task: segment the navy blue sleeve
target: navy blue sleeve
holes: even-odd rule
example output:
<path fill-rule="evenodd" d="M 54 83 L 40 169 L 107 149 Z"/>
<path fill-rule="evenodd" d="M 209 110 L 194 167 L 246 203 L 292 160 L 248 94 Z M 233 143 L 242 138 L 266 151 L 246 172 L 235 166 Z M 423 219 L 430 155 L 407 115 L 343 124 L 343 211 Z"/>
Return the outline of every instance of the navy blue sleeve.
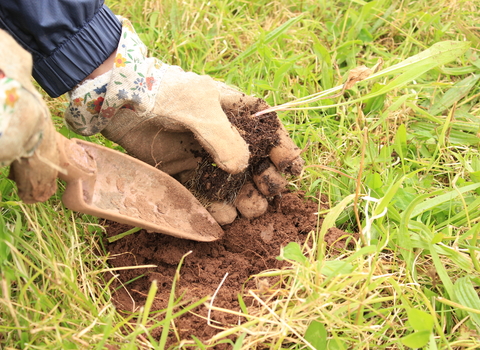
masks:
<path fill-rule="evenodd" d="M 7 30 L 19 44 L 32 54 L 34 63 L 32 75 L 44 90 L 52 97 L 57 97 L 71 90 L 110 56 L 113 51 L 117 48 L 121 33 L 121 23 L 107 6 L 103 4 L 104 0 L 0 0 L 0 28 Z"/>

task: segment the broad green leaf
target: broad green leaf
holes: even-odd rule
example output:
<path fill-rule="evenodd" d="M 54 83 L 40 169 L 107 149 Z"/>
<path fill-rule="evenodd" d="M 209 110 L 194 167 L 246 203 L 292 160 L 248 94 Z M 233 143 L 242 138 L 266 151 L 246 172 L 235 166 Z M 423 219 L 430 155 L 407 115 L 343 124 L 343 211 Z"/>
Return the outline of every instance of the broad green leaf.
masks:
<path fill-rule="evenodd" d="M 66 341 L 62 342 L 62 348 L 66 350 L 69 350 L 78 349 L 78 348 L 77 344 L 74 343 L 69 341 Z"/>
<path fill-rule="evenodd" d="M 313 320 L 308 327 L 306 331 L 304 336 L 305 340 L 309 342 L 316 350 L 322 350 L 327 349 L 327 332 L 323 323 Z"/>
<path fill-rule="evenodd" d="M 395 196 L 394 201 L 395 208 L 402 211 L 406 209 L 411 202 L 418 196 L 418 193 L 416 189 L 411 187 L 401 187 L 403 188 L 399 188 Z"/>
<path fill-rule="evenodd" d="M 366 100 L 365 102 L 364 113 L 366 114 L 380 110 L 383 108 L 386 95 L 381 95 Z M 370 91 L 374 92 L 383 88 L 384 84 L 379 83 L 375 83 Z"/>
<path fill-rule="evenodd" d="M 429 345 L 427 350 L 438 350 L 438 349 L 435 338 L 435 335 L 432 331 L 430 334 L 429 341 Z"/>
<path fill-rule="evenodd" d="M 474 182 L 479 183 L 480 181 L 480 171 L 469 172 L 470 177 Z"/>
<path fill-rule="evenodd" d="M 459 130 L 454 129 L 456 128 L 451 128 L 449 134 L 448 141 L 453 145 L 460 145 L 464 146 L 469 145 L 478 145 L 480 142 L 480 138 L 475 134 L 470 133 Z"/>
<path fill-rule="evenodd" d="M 331 261 L 319 262 L 319 264 L 322 264 L 321 271 L 322 274 L 328 277 L 334 276 L 338 275 L 351 273 L 354 269 L 352 265 L 349 263 L 345 261 L 337 260 L 333 260 Z"/>
<path fill-rule="evenodd" d="M 373 10 L 375 5 L 376 5 L 376 1 L 370 1 L 368 2 L 363 2 L 360 13 L 356 18 L 356 22 L 351 27 L 348 33 L 347 37 L 354 39 L 355 38 L 361 39 L 361 34 L 363 28 L 364 30 L 365 21 L 368 21 L 369 18 L 374 15 L 376 11 Z"/>
<path fill-rule="evenodd" d="M 337 219 L 340 215 L 355 197 L 355 194 L 351 194 L 343 199 L 343 200 L 330 210 L 328 214 L 325 217 L 321 227 L 318 241 L 321 243 L 324 242 L 324 238 L 329 228 L 334 227 L 335 223 Z M 321 246 L 318 249 L 317 260 L 322 260 L 324 252 Z"/>
<path fill-rule="evenodd" d="M 424 200 L 415 207 L 411 214 L 411 218 L 415 217 L 441 204 L 451 200 L 456 197 L 466 192 L 476 190 L 474 189 L 480 188 L 480 183 L 477 183 L 469 185 L 448 192 L 444 194 L 438 195 L 434 195 L 440 192 L 436 191 L 434 192 L 435 194 L 432 193 L 433 198 Z"/>
<path fill-rule="evenodd" d="M 383 196 L 375 209 L 373 215 L 378 215 L 383 212 L 385 208 L 389 206 L 394 197 L 398 190 L 405 180 L 406 179 L 413 177 L 414 175 L 420 171 L 421 170 L 417 170 L 407 175 L 403 176 L 396 182 L 391 185 L 390 186 L 386 192 L 384 198 Z"/>
<path fill-rule="evenodd" d="M 462 269 L 467 272 L 472 272 L 472 261 L 465 254 L 447 246 L 440 245 L 436 244 L 432 244 L 433 242 L 434 235 L 430 235 L 429 237 L 412 232 L 411 233 L 411 241 L 413 248 L 420 248 L 428 250 L 434 249 L 436 254 L 445 256 L 449 258 L 456 266 Z M 417 226 L 418 227 L 419 222 L 410 221 L 409 228 Z"/>
<path fill-rule="evenodd" d="M 443 41 L 435 44 L 416 55 L 410 57 L 395 65 L 382 70 L 367 79 L 370 80 L 387 75 L 398 74 L 411 71 L 416 71 L 416 73 L 423 71 L 428 67 L 427 70 L 431 68 L 445 64 L 455 59 L 465 53 L 470 46 L 470 42 L 452 41 Z"/>
<path fill-rule="evenodd" d="M 289 59 L 289 61 L 285 63 L 276 70 L 274 77 L 273 88 L 276 90 L 280 88 L 280 85 L 284 78 L 286 74 L 297 61 L 300 56 L 300 55 L 296 56 L 296 57 Z"/>
<path fill-rule="evenodd" d="M 409 323 L 415 331 L 430 331 L 434 328 L 433 327 L 434 324 L 432 315 L 429 314 L 421 310 L 412 308 L 407 311 Z"/>
<path fill-rule="evenodd" d="M 474 309 L 479 311 L 479 313 L 476 313 L 466 310 L 471 319 L 476 325 L 480 330 L 480 299 L 478 294 L 473 287 L 472 283 L 468 277 L 461 277 L 455 282 L 453 287 L 455 292 L 455 295 L 459 303 L 469 308 Z"/>
<path fill-rule="evenodd" d="M 435 44 L 428 49 L 416 55 L 410 57 L 398 64 L 385 69 L 363 80 L 364 82 L 387 75 L 395 75 L 397 76 L 382 88 L 372 93 L 366 95 L 361 99 L 369 98 L 387 93 L 387 92 L 401 87 L 422 75 L 429 70 L 435 67 L 442 65 L 451 61 L 465 53 L 470 46 L 469 42 L 449 41 L 443 41 Z"/>
<path fill-rule="evenodd" d="M 367 29 L 363 28 L 360 31 L 359 35 L 358 33 L 358 39 L 362 40 L 364 42 L 371 42 L 373 41 L 373 37 L 371 33 Z"/>
<path fill-rule="evenodd" d="M 370 189 L 375 190 L 380 188 L 383 187 L 384 184 L 383 184 L 381 176 L 376 172 L 369 174 L 366 177 L 365 183 Z"/>
<path fill-rule="evenodd" d="M 283 258 L 284 258 L 295 261 L 300 263 L 304 263 L 308 260 L 307 259 L 303 254 L 301 250 L 301 248 L 299 244 L 295 242 L 291 242 L 287 244 L 283 250 Z"/>
<path fill-rule="evenodd" d="M 437 233 L 433 238 L 431 242 L 433 244 L 434 244 L 438 243 L 442 241 L 444 237 L 444 234 L 440 232 L 441 233 Z"/>
<path fill-rule="evenodd" d="M 421 348 L 428 344 L 430 336 L 430 331 L 425 330 L 423 331 L 415 332 L 402 338 L 401 339 L 402 344 L 408 347 L 413 348 Z"/>
<path fill-rule="evenodd" d="M 480 171 L 480 159 L 476 158 L 473 158 L 471 164 L 472 169 L 473 167 L 473 171 Z"/>
<path fill-rule="evenodd" d="M 431 115 L 436 115 L 445 110 L 453 106 L 453 104 L 461 99 L 467 95 L 470 90 L 474 87 L 480 78 L 480 74 L 476 74 L 468 77 L 460 81 L 455 84 L 437 101 L 432 105 L 428 111 Z"/>
<path fill-rule="evenodd" d="M 413 247 L 408 229 L 408 224 L 410 217 L 410 213 L 413 209 L 418 201 L 421 199 L 417 197 L 404 211 L 401 216 L 398 235 L 398 243 L 402 248 L 401 254 L 409 266 L 413 264 Z M 374 215 L 377 215 L 381 213 L 380 209 L 387 207 L 390 202 L 393 198 L 398 189 L 404 180 L 412 177 L 422 169 L 420 169 L 402 177 L 401 179 L 391 186 L 387 193 L 382 199 L 377 207 L 375 208 Z"/>
<path fill-rule="evenodd" d="M 380 150 L 379 149 L 378 155 L 375 160 L 376 162 L 377 163 L 382 162 L 386 164 L 391 164 L 392 156 L 393 146 L 383 145 Z"/>
<path fill-rule="evenodd" d="M 465 75 L 469 74 L 474 73 L 478 70 L 477 69 L 475 66 L 471 65 L 471 66 L 460 67 L 456 67 L 450 68 L 445 67 L 441 69 L 442 72 L 447 75 Z"/>
<path fill-rule="evenodd" d="M 275 89 L 265 80 L 255 80 L 255 85 L 260 88 L 264 90 L 274 91 Z"/>
<path fill-rule="evenodd" d="M 327 343 L 328 345 L 327 346 L 328 350 L 345 350 L 344 344 L 345 342 L 341 335 L 339 337 L 337 334 L 333 334 L 333 338 L 328 341 Z"/>
<path fill-rule="evenodd" d="M 406 158 L 407 146 L 407 135 L 406 128 L 404 124 L 401 124 L 398 128 L 395 136 L 395 140 L 394 142 L 395 146 L 395 150 L 399 155 L 402 160 L 405 156 Z"/>

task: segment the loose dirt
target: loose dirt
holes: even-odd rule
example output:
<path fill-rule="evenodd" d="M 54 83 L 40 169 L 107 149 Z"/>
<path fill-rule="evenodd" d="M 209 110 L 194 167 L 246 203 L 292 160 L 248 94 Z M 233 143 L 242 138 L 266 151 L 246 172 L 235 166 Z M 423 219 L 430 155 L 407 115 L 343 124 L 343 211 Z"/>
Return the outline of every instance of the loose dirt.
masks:
<path fill-rule="evenodd" d="M 288 267 L 288 263 L 277 259 L 282 248 L 290 242 L 304 244 L 308 233 L 315 230 L 321 222 L 316 214 L 320 210 L 327 209 L 327 204 L 303 199 L 303 193 L 287 193 L 273 199 L 266 214 L 253 220 L 241 218 L 229 225 L 224 226 L 225 236 L 219 241 L 211 243 L 202 243 L 180 239 L 156 233 L 149 233 L 143 230 L 107 245 L 112 267 L 138 266 L 152 264 L 158 267 L 123 270 L 117 270 L 118 277 L 112 285 L 114 292 L 113 301 L 119 311 L 129 313 L 137 310 L 144 304 L 153 279 L 157 281 L 159 288 L 152 309 L 162 311 L 167 305 L 175 272 L 182 256 L 191 251 L 184 261 L 176 288 L 176 296 L 191 303 L 207 296 L 212 296 L 227 272 L 228 274 L 214 301 L 214 306 L 239 312 L 238 294 L 247 289 L 259 289 L 258 280 L 248 277 L 270 269 L 279 269 Z M 201 305 L 189 313 L 175 320 L 175 326 L 181 339 L 191 339 L 192 335 L 202 340 L 207 340 L 220 331 L 206 324 L 207 308 Z M 238 324 L 239 318 L 231 314 L 214 311 L 211 318 L 224 326 Z M 336 249 L 345 245 L 345 238 L 339 241 L 341 237 L 349 234 L 334 228 L 326 236 L 327 244 L 335 244 Z M 109 222 L 106 228 L 108 237 L 127 231 L 130 227 L 116 223 Z M 152 333 L 159 338 L 161 328 Z M 172 334 L 170 345 L 177 341 Z"/>

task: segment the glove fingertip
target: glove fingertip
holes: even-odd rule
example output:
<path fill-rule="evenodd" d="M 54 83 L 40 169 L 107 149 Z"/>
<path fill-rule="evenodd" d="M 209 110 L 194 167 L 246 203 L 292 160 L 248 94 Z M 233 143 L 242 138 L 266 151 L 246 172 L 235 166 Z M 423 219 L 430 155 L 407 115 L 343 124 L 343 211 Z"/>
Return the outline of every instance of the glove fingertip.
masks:
<path fill-rule="evenodd" d="M 279 172 L 278 172 L 276 167 L 272 164 L 268 162 L 269 166 L 259 173 L 254 175 L 253 179 L 257 187 L 262 194 L 268 197 L 271 197 L 279 194 L 283 192 L 287 186 L 287 182 Z"/>
<path fill-rule="evenodd" d="M 211 142 L 200 142 L 213 158 L 217 165 L 223 170 L 231 174 L 237 174 L 243 171 L 248 167 L 250 155 L 246 142 L 242 139 L 238 133 L 229 135 L 231 137 L 224 136 L 215 140 L 211 140 Z"/>
<path fill-rule="evenodd" d="M 217 222 L 220 226 L 226 225 L 232 223 L 236 219 L 237 215 L 236 208 L 232 205 L 227 203 L 219 202 L 212 202 L 207 209 L 212 216 Z"/>
<path fill-rule="evenodd" d="M 238 194 L 236 199 L 235 204 L 238 210 L 244 218 L 251 219 L 258 217 L 262 215 L 267 211 L 268 207 L 268 202 L 266 198 L 260 194 L 252 183 L 246 183 L 242 188 Z"/>

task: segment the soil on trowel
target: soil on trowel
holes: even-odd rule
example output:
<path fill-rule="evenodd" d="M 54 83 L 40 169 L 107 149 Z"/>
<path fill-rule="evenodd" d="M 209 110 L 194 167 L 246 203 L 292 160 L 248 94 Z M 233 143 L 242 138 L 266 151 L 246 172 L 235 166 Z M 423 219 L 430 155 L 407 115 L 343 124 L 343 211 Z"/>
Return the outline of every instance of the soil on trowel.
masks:
<path fill-rule="evenodd" d="M 184 185 L 192 191 L 202 203 L 207 203 L 215 201 L 220 201 L 233 202 L 237 193 L 245 182 L 252 178 L 253 175 L 260 173 L 268 166 L 267 160 L 271 149 L 279 144 L 279 138 L 277 131 L 280 127 L 280 123 L 275 112 L 267 113 L 259 117 L 253 116 L 257 112 L 263 110 L 269 107 L 267 103 L 261 99 L 257 99 L 255 103 L 251 104 L 247 104 L 240 100 L 238 104 L 232 110 L 224 109 L 224 111 L 230 121 L 236 128 L 249 146 L 250 157 L 249 160 L 249 166 L 246 171 L 239 174 L 232 175 L 215 166 L 213 159 L 207 152 L 203 151 L 199 152 L 198 156 L 202 159 L 196 171 L 194 178 Z"/>
<path fill-rule="evenodd" d="M 110 265 L 115 268 L 152 264 L 158 267 L 120 270 L 114 272 L 119 276 L 112 285 L 114 303 L 119 311 L 127 313 L 138 310 L 144 304 L 152 282 L 156 280 L 158 284 L 158 290 L 152 310 L 163 310 L 167 305 L 176 269 L 181 259 L 187 252 L 192 251 L 184 260 L 176 287 L 176 296 L 190 303 L 197 301 L 206 296 L 212 296 L 227 273 L 229 273 L 214 299 L 214 306 L 239 312 L 238 294 L 250 289 L 257 290 L 263 288 L 258 284 L 266 283 L 249 277 L 269 269 L 281 269 L 289 266 L 288 262 L 278 260 L 281 248 L 291 242 L 304 243 L 309 233 L 321 224 L 316 212 L 327 208 L 325 197 L 320 203 L 312 200 L 305 200 L 302 193 L 286 193 L 271 200 L 267 213 L 258 218 L 250 220 L 239 218 L 231 224 L 224 226 L 225 236 L 217 242 L 203 243 L 180 239 L 157 233 L 149 233 L 143 230 L 107 245 Z M 191 340 L 193 336 L 205 341 L 221 330 L 208 325 L 206 320 L 208 311 L 206 306 L 202 305 L 175 320 L 175 327 L 181 340 Z M 211 315 L 213 322 L 225 327 L 244 321 L 237 316 L 223 312 L 214 311 Z M 106 229 L 109 237 L 126 231 L 131 227 L 108 221 Z M 345 245 L 345 239 L 339 242 L 339 238 L 348 234 L 336 228 L 327 234 L 326 241 Z M 170 345 L 174 345 L 177 341 L 172 332 L 169 341 Z M 154 337 L 159 337 L 161 329 L 153 330 Z M 245 297 L 245 301 L 250 307 L 253 301 Z M 272 285 L 276 281 L 266 281 Z M 162 313 L 157 317 L 162 318 Z"/>

